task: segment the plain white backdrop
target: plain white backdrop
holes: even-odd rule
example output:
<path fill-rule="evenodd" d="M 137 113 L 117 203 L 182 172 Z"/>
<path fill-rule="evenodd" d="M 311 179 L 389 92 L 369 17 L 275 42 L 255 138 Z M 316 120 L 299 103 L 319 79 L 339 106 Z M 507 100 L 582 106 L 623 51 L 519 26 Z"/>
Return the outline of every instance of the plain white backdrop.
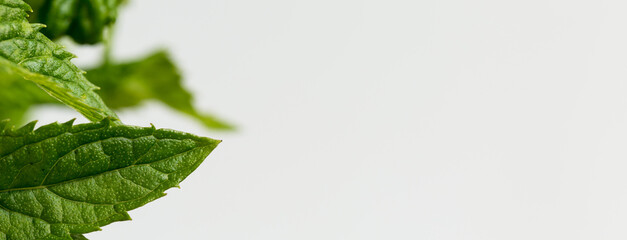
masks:
<path fill-rule="evenodd" d="M 199 1 L 131 0 L 119 18 L 115 40 L 115 56 L 121 60 L 140 57 L 158 48 L 168 48 L 185 75 L 185 86 L 195 93 L 197 106 L 234 122 L 240 129 L 235 133 L 213 132 L 157 103 L 147 103 L 143 109 L 121 111 L 122 120 L 130 124 L 171 128 L 225 140 L 198 170 L 169 195 L 130 213 L 134 220 L 107 225 L 103 231 L 87 235 L 91 239 L 289 240 L 398 239 L 468 240 L 539 239 L 627 239 L 627 13 L 626 1 L 531 0 L 527 1 L 464 0 L 329 0 L 307 1 L 283 0 L 215 0 Z M 42 123 L 67 120 L 77 115 L 70 110 L 39 108 L 32 114 Z M 94 62 L 100 49 L 70 47 L 79 57 L 75 62 L 86 65 Z"/>

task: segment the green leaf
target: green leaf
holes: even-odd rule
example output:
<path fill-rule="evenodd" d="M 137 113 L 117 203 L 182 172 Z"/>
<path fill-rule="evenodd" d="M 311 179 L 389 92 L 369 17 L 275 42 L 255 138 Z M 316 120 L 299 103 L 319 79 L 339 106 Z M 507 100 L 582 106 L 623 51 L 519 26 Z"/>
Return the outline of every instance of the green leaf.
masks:
<path fill-rule="evenodd" d="M 75 56 L 59 46 L 37 31 L 44 26 L 40 24 L 28 24 L 26 11 L 30 11 L 30 7 L 21 0 L 0 0 L 0 72 L 7 74 L 17 74 L 37 84 L 49 94 L 65 104 L 75 109 L 91 121 L 99 121 L 107 117 L 117 118 L 116 114 L 108 108 L 95 92 L 98 88 L 86 79 L 83 72 L 69 61 Z"/>
<path fill-rule="evenodd" d="M 27 0 L 26 2 L 33 7 L 35 13 L 31 18 L 32 21 L 46 24 L 48 27 L 41 31 L 50 38 L 55 39 L 67 35 L 71 36 L 77 43 L 86 44 L 93 44 L 103 41 L 103 33 L 106 27 L 114 23 L 118 14 L 118 7 L 124 1 L 120 0 Z"/>
<path fill-rule="evenodd" d="M 193 117 L 197 119 L 209 128 L 226 130 L 233 129 L 233 126 L 225 122 L 210 114 L 199 112 L 193 105 L 192 95 L 182 86 L 181 77 L 177 68 L 164 51 L 159 51 L 147 57 L 134 61 L 115 65 L 105 64 L 102 66 L 88 71 L 87 75 L 92 82 L 102 88 L 99 92 L 106 104 L 115 109 L 133 106 L 137 105 L 146 100 L 153 99 L 158 100 L 174 109 Z"/>
<path fill-rule="evenodd" d="M 127 212 L 165 195 L 164 191 L 177 185 L 199 166 L 220 141 L 171 130 L 137 127 L 121 125 L 111 125 L 109 118 L 97 123 L 73 125 L 72 121 L 62 124 L 55 123 L 43 126 L 33 132 L 34 122 L 18 129 L 8 128 L 6 121 L 0 123 L 0 239 L 14 240 L 29 239 L 84 239 L 79 235 L 99 230 L 103 226 L 116 221 L 131 220 Z"/>

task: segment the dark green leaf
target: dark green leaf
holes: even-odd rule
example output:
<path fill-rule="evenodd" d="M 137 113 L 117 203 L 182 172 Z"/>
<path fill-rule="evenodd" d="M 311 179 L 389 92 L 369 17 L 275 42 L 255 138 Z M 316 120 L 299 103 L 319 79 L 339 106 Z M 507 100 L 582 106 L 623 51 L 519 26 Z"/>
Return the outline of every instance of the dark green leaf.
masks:
<path fill-rule="evenodd" d="M 34 14 L 31 18 L 32 21 L 46 24 L 48 27 L 42 30 L 45 35 L 52 39 L 67 35 L 71 37 L 78 43 L 94 44 L 103 40 L 103 33 L 106 27 L 114 23 L 117 17 L 117 9 L 123 0 L 27 0 L 26 2 L 32 6 L 34 10 Z"/>
<path fill-rule="evenodd" d="M 127 212 L 165 195 L 164 191 L 177 185 L 199 166 L 220 141 L 169 130 L 118 125 L 111 125 L 108 118 L 101 122 L 77 125 L 71 123 L 45 125 L 34 131 L 32 123 L 18 129 L 7 128 L 7 121 L 0 123 L 0 239 L 14 240 L 29 239 L 81 239 L 81 234 L 98 230 L 103 226 L 116 221 L 130 220 Z"/>

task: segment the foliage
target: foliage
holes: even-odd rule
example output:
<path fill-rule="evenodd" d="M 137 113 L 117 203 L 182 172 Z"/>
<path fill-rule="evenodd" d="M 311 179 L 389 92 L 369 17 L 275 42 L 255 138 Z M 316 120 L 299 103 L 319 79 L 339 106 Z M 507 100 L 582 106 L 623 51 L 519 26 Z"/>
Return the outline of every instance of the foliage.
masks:
<path fill-rule="evenodd" d="M 138 106 L 148 100 L 157 100 L 178 111 L 199 120 L 202 124 L 209 128 L 219 130 L 231 130 L 233 126 L 210 114 L 201 112 L 193 106 L 192 96 L 182 85 L 181 76 L 178 69 L 165 51 L 158 51 L 144 58 L 129 62 L 117 64 L 106 63 L 96 68 L 87 70 L 87 76 L 90 81 L 101 88 L 98 92 L 106 105 L 114 110 Z M 22 120 L 31 106 L 42 104 L 55 104 L 59 102 L 38 90 L 34 84 L 20 80 L 19 76 L 12 76 L 6 73 L 4 77 L 0 71 L 0 76 L 9 80 L 0 83 L 0 110 L 0 119 L 7 119 Z"/>
<path fill-rule="evenodd" d="M 179 71 L 163 51 L 141 60 L 118 64 L 108 62 L 86 73 L 69 61 L 75 56 L 50 39 L 68 35 L 79 43 L 97 43 L 103 40 L 103 31 L 115 21 L 120 0 L 29 0 L 36 10 L 30 20 L 42 21 L 49 26 L 40 33 L 44 25 L 28 22 L 28 13 L 33 10 L 24 0 L 0 0 L 0 118 L 12 118 L 0 122 L 0 240 L 43 239 L 86 239 L 83 234 L 95 231 L 112 222 L 130 220 L 127 211 L 137 208 L 165 195 L 164 191 L 176 186 L 197 168 L 220 141 L 171 130 L 124 125 L 112 109 L 135 106 L 148 99 L 156 99 L 181 112 L 197 118 L 210 128 L 228 130 L 231 126 L 193 108 L 191 94 L 183 88 Z M 20 128 L 13 127 L 14 123 L 23 121 L 28 108 L 35 104 L 61 103 L 73 108 L 93 123 L 74 125 L 72 121 L 61 124 L 53 123 L 35 129 L 35 121 Z"/>

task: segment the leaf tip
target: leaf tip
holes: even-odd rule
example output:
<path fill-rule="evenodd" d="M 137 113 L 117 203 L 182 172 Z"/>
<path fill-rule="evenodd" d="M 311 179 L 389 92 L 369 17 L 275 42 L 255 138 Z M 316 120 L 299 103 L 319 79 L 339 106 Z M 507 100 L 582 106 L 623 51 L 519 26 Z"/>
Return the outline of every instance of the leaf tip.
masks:
<path fill-rule="evenodd" d="M 195 113 L 191 115 L 197 118 L 207 127 L 215 130 L 224 131 L 233 131 L 237 129 L 236 126 L 233 125 L 215 117 L 213 115 L 205 113 L 206 114 Z"/>
<path fill-rule="evenodd" d="M 26 124 L 15 131 L 17 134 L 22 135 L 26 134 L 33 131 L 35 126 L 38 121 L 36 120 L 35 120 Z"/>
<path fill-rule="evenodd" d="M 108 128 L 112 126 L 112 125 L 116 120 L 116 119 L 109 117 L 104 117 L 106 118 L 102 119 L 100 123 L 101 123 L 103 127 Z"/>
<path fill-rule="evenodd" d="M 44 24 L 38 23 L 31 23 L 30 26 L 32 27 L 33 31 L 33 32 L 37 32 L 41 30 L 43 28 L 48 27 Z"/>
<path fill-rule="evenodd" d="M 70 120 L 62 124 L 62 125 L 67 126 L 71 126 L 69 127 L 73 126 L 74 122 L 75 122 L 76 118 L 74 118 Z"/>

